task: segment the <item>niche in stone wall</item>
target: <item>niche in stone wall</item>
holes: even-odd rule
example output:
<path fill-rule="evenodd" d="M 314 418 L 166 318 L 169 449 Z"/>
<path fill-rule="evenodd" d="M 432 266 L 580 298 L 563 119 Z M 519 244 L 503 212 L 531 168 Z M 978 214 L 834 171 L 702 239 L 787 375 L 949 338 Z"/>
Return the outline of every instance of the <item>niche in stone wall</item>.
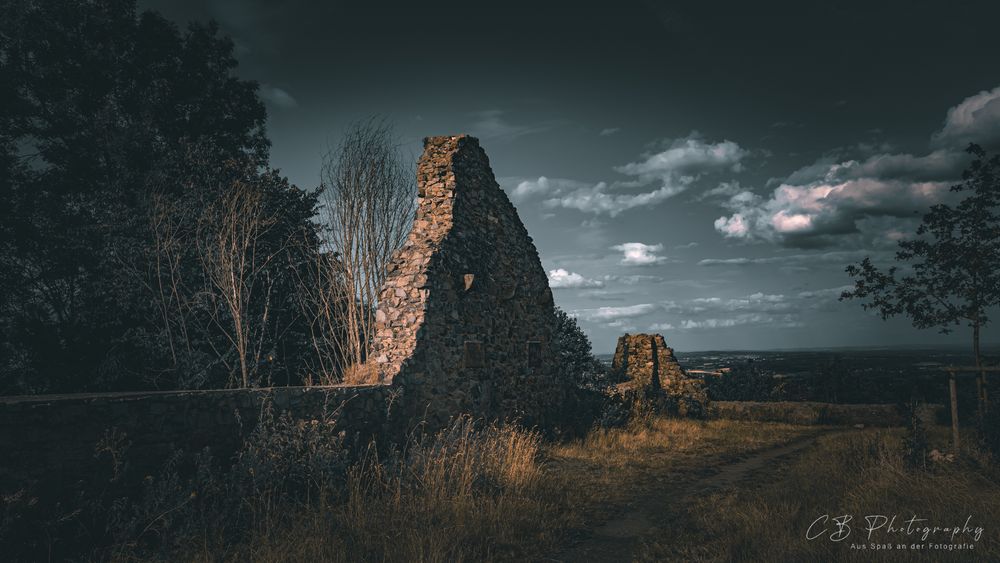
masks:
<path fill-rule="evenodd" d="M 540 368 L 542 365 L 542 343 L 538 340 L 532 340 L 527 342 L 527 364 L 529 368 Z"/>
<path fill-rule="evenodd" d="M 483 346 L 481 342 L 477 341 L 465 341 L 464 346 L 464 353 L 463 362 L 465 368 L 481 368 L 485 366 L 485 360 Z"/>

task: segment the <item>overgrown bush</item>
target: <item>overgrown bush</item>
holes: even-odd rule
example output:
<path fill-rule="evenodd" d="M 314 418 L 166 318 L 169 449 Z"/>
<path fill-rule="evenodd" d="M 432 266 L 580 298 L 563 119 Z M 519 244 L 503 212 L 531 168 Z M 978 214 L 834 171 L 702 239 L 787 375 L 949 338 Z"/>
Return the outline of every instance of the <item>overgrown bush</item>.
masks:
<path fill-rule="evenodd" d="M 591 342 L 574 318 L 558 307 L 555 307 L 556 325 L 555 338 L 559 353 L 559 365 L 565 377 L 581 388 L 600 390 L 606 389 L 611 383 L 606 366 L 593 355 Z"/>
<path fill-rule="evenodd" d="M 113 541 L 109 556 L 116 560 L 147 559 L 188 551 L 193 539 L 221 550 L 228 544 L 242 541 L 281 520 L 289 512 L 311 506 L 324 506 L 341 498 L 344 494 L 349 460 L 343 444 L 343 433 L 336 430 L 337 412 L 328 413 L 318 419 L 296 419 L 286 412 L 275 414 L 272 403 L 265 403 L 259 422 L 229 466 L 220 467 L 207 448 L 189 460 L 183 451 L 174 451 L 157 475 L 144 477 L 141 492 L 134 497 L 120 497 L 111 504 L 107 520 L 108 531 Z"/>
<path fill-rule="evenodd" d="M 337 412 L 316 420 L 300 420 L 267 407 L 239 453 L 228 464 L 214 458 L 207 449 L 195 455 L 175 450 L 154 475 L 131 475 L 127 437 L 115 432 L 97 448 L 117 471 L 109 471 L 105 484 L 138 481 L 134 487 L 119 488 L 117 497 L 105 498 L 98 489 L 72 507 L 39 508 L 27 490 L 4 495 L 0 515 L 0 546 L 5 561 L 84 558 L 118 561 L 214 560 L 235 561 L 431 561 L 517 559 L 519 554 L 555 540 L 550 530 L 560 519 L 556 504 L 543 498 L 539 457 L 541 434 L 512 425 L 489 424 L 462 416 L 438 433 L 417 435 L 398 447 L 377 448 L 375 443 L 352 459 L 336 426 Z M 28 533 L 38 537 L 31 550 L 23 550 Z"/>

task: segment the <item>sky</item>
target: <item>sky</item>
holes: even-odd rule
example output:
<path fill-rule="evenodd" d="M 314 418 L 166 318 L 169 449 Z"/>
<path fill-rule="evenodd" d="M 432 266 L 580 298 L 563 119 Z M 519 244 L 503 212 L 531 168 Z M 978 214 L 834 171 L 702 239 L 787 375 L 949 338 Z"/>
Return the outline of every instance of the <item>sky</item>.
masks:
<path fill-rule="evenodd" d="M 322 156 L 351 123 L 378 115 L 392 122 L 406 152 L 415 162 L 424 136 L 466 133 L 479 137 L 502 188 L 508 192 L 538 249 L 559 306 L 576 317 L 599 353 L 611 352 L 622 332 L 659 332 L 679 351 L 876 346 L 966 345 L 968 334 L 913 330 L 905 319 L 885 320 L 837 297 L 852 284 L 844 267 L 869 255 L 879 265 L 890 265 L 898 240 L 912 235 L 928 206 L 955 197 L 948 192 L 970 160 L 962 150 L 972 141 L 1000 150 L 1000 4 L 993 2 L 655 2 L 622 0 L 592 6 L 577 2 L 470 2 L 366 3 L 245 0 L 142 0 L 139 7 L 154 9 L 179 22 L 216 20 L 235 43 L 241 77 L 258 81 L 268 110 L 273 166 L 306 190 L 318 186 Z M 987 342 L 1000 342 L 1000 331 L 992 327 L 983 334 Z"/>

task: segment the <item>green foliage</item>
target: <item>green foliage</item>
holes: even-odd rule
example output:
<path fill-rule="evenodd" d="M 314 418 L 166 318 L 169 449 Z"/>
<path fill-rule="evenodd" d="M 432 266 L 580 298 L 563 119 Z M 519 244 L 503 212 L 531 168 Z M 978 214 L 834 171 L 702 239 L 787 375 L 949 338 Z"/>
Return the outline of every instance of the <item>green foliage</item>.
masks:
<path fill-rule="evenodd" d="M 855 281 L 854 290 L 843 293 L 841 299 L 860 299 L 865 309 L 877 311 L 885 319 L 901 314 L 907 316 L 917 328 L 938 328 L 947 333 L 962 322 L 973 328 L 973 343 L 976 362 L 980 361 L 979 338 L 981 328 L 990 322 L 986 312 L 1000 303 L 1000 213 L 1000 154 L 989 157 L 981 147 L 972 143 L 967 150 L 975 159 L 963 175 L 963 182 L 950 189 L 966 195 L 957 205 L 937 204 L 924 216 L 915 238 L 899 241 L 896 260 L 907 265 L 909 269 L 903 274 L 896 266 L 883 271 L 866 258 L 861 263 L 848 266 L 846 271 Z"/>
<path fill-rule="evenodd" d="M 220 35 L 216 24 L 194 24 L 183 30 L 154 12 L 137 13 L 134 0 L 43 2 L 13 0 L 0 7 L 0 335 L 0 394 L 220 386 L 231 380 L 232 345 L 219 328 L 218 299 L 205 290 L 204 269 L 195 255 L 200 243 L 216 235 L 208 214 L 226 192 L 245 189 L 260 194 L 267 216 L 275 224 L 261 244 L 282 249 L 260 274 L 269 288 L 248 306 L 247 314 L 260 319 L 266 305 L 268 329 L 259 347 L 275 360 L 255 372 L 254 383 L 290 383 L 301 378 L 306 329 L 290 313 L 299 309 L 292 288 L 307 254 L 316 252 L 315 197 L 292 186 L 267 166 L 266 113 L 254 82 L 238 79 L 232 41 Z M 167 207 L 174 253 L 165 262 L 155 218 Z"/>
<path fill-rule="evenodd" d="M 559 353 L 559 364 L 564 373 L 580 387 L 598 389 L 602 389 L 608 386 L 607 372 L 606 368 L 593 354 L 591 344 L 588 337 L 579 326 L 576 319 L 556 306 L 555 311 L 557 322 L 555 338 Z"/>

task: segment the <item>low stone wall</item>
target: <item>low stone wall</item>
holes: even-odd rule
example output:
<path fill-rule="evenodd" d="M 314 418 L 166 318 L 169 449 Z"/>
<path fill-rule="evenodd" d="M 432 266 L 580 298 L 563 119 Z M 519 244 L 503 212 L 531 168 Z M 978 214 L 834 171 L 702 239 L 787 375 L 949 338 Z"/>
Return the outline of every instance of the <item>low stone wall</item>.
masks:
<path fill-rule="evenodd" d="M 900 426 L 906 424 L 906 417 L 898 406 L 890 404 L 837 404 L 813 402 L 761 402 L 739 401 L 716 401 L 711 403 L 710 415 L 714 418 L 769 422 L 781 422 L 805 425 L 850 425 L 863 424 L 867 426 Z M 936 412 L 942 408 L 938 405 L 925 405 L 922 418 L 932 423 L 937 419 Z"/>
<path fill-rule="evenodd" d="M 215 459 L 226 460 L 233 456 L 256 426 L 266 405 L 272 405 L 275 415 L 288 410 L 298 419 L 317 419 L 338 410 L 337 425 L 349 443 L 367 443 L 367 439 L 384 429 L 392 388 L 382 385 L 367 386 L 296 387 L 244 390 L 221 390 L 0 397 L 0 483 L 6 487 L 33 481 L 55 495 L 78 488 L 108 466 L 108 460 L 95 455 L 95 446 L 112 430 L 129 443 L 127 459 L 132 474 L 155 473 L 175 449 L 191 453 L 209 447 Z"/>

